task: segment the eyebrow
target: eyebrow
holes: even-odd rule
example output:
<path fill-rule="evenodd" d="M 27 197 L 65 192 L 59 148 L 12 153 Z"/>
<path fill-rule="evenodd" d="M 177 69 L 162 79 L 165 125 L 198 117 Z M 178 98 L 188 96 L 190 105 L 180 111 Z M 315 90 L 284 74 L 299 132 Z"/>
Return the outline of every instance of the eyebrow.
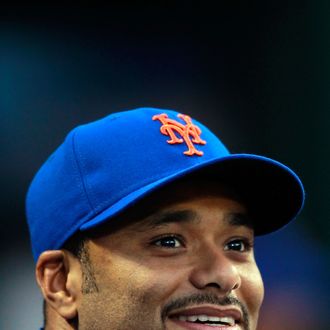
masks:
<path fill-rule="evenodd" d="M 225 218 L 225 220 L 229 225 L 236 226 L 245 226 L 253 229 L 253 224 L 252 220 L 249 216 L 248 214 L 244 213 L 243 213 L 236 212 L 228 214 Z"/>
<path fill-rule="evenodd" d="M 139 226 L 141 230 L 148 228 L 153 229 L 171 224 L 172 223 L 197 223 L 201 221 L 201 217 L 199 216 L 197 212 L 190 210 L 176 210 L 172 211 L 165 211 L 157 213 L 149 217 Z M 246 213 L 233 212 L 226 215 L 224 221 L 229 225 L 237 227 L 240 226 L 246 226 L 250 228 L 253 228 L 251 220 Z"/>
<path fill-rule="evenodd" d="M 165 226 L 171 223 L 189 223 L 201 221 L 198 215 L 195 211 L 189 210 L 175 210 L 173 211 L 167 211 L 159 212 L 151 216 L 144 221 L 143 226 L 144 227 L 151 228 L 151 229 L 163 226 Z"/>

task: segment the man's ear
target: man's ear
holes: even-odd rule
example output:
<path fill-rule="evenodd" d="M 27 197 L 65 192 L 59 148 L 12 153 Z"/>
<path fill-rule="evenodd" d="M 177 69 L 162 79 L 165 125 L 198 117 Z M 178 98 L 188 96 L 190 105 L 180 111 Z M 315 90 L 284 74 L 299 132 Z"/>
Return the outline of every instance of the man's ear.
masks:
<path fill-rule="evenodd" d="M 36 279 L 46 302 L 64 318 L 68 320 L 77 316 L 77 302 L 81 288 L 81 270 L 79 262 L 69 252 L 61 250 L 44 251 L 39 257 L 36 267 Z"/>

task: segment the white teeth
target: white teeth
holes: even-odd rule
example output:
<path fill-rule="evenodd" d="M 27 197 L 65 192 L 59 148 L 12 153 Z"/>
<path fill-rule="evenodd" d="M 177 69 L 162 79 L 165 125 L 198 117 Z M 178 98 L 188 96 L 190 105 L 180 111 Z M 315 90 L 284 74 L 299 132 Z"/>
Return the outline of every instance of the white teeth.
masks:
<path fill-rule="evenodd" d="M 221 317 L 209 316 L 202 314 L 204 315 L 194 315 L 186 316 L 182 315 L 178 316 L 178 319 L 181 321 L 196 322 L 198 319 L 200 322 L 204 322 L 207 323 L 208 321 L 211 322 L 215 322 L 227 324 L 231 326 L 235 325 L 235 321 L 233 317 Z"/>
<path fill-rule="evenodd" d="M 201 315 L 199 316 L 198 317 L 199 321 L 204 322 L 208 321 L 209 319 L 207 315 Z"/>
<path fill-rule="evenodd" d="M 223 317 L 219 319 L 221 320 L 220 321 L 223 323 L 227 323 L 231 326 L 235 325 L 235 321 L 233 317 Z"/>

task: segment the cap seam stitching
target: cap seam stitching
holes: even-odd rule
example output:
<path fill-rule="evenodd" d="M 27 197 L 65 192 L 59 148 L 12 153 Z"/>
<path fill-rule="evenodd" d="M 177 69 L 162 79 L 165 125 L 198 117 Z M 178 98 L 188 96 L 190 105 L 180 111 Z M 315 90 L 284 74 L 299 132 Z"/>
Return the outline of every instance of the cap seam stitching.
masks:
<path fill-rule="evenodd" d="M 72 150 L 75 162 L 76 162 L 78 171 L 82 185 L 82 187 L 89 205 L 91 209 L 94 214 L 96 213 L 95 208 L 94 208 L 89 195 L 87 191 L 87 189 L 85 181 L 83 177 L 82 169 L 81 168 L 81 164 L 80 164 L 77 156 L 76 143 L 76 138 L 75 140 L 76 134 L 76 130 L 73 134 L 72 139 Z"/>

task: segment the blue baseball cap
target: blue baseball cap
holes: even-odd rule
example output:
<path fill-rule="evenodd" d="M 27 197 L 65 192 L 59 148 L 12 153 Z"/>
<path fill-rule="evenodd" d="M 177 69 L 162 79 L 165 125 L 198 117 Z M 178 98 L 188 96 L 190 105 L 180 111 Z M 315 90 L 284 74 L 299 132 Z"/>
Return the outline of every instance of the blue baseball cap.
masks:
<path fill-rule="evenodd" d="M 256 235 L 266 234 L 284 226 L 298 215 L 304 203 L 304 188 L 298 176 L 286 166 L 272 159 L 252 154 L 231 154 L 219 138 L 212 133 L 206 126 L 184 114 L 175 111 L 153 108 L 141 108 L 133 110 L 114 113 L 102 119 L 75 128 L 67 136 L 65 140 L 43 165 L 34 178 L 27 193 L 26 208 L 34 259 L 37 260 L 42 251 L 58 249 L 76 232 L 89 230 L 107 221 L 158 188 L 188 175 L 202 173 L 237 188 L 252 212 L 253 224 Z"/>

